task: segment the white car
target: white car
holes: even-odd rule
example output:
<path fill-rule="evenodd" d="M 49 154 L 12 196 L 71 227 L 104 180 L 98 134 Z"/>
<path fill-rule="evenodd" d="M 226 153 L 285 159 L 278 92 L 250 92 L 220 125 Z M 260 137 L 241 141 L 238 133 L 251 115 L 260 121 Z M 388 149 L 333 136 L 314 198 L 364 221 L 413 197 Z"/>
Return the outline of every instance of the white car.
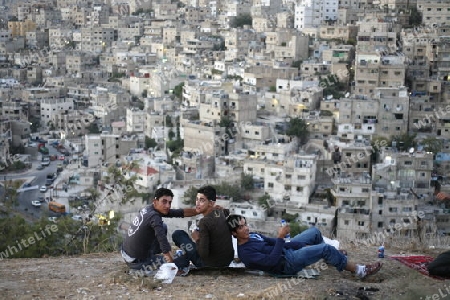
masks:
<path fill-rule="evenodd" d="M 47 187 L 45 186 L 41 186 L 40 188 L 40 192 L 44 192 L 44 194 L 47 190 Z"/>
<path fill-rule="evenodd" d="M 39 201 L 31 201 L 31 204 L 36 207 L 40 207 L 41 206 L 41 202 Z"/>
<path fill-rule="evenodd" d="M 75 215 L 71 217 L 73 218 L 71 219 L 78 221 L 83 221 L 83 217 L 79 215 Z"/>

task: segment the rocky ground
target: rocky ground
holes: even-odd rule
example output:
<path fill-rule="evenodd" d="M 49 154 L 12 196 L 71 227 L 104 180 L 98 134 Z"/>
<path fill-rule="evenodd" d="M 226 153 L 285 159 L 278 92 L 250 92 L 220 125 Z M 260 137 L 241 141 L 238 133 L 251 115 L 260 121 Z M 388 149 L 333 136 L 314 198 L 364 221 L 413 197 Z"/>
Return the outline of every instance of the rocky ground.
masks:
<path fill-rule="evenodd" d="M 415 252 L 386 247 L 383 269 L 377 274 L 364 280 L 359 280 L 347 272 L 338 273 L 333 267 L 324 266 L 318 279 L 282 279 L 246 273 L 242 270 L 200 271 L 194 272 L 185 277 L 177 276 L 171 284 L 163 284 L 153 278 L 138 278 L 128 275 L 124 264 L 119 255 L 115 253 L 101 254 L 93 254 L 75 257 L 56 257 L 33 259 L 9 259 L 0 261 L 0 298 L 5 299 L 384 299 L 444 299 L 450 290 L 450 282 L 427 277 L 387 257 L 396 254 L 425 254 L 436 256 L 439 250 Z M 365 263 L 377 260 L 376 247 L 359 247 L 347 245 L 350 260 Z"/>

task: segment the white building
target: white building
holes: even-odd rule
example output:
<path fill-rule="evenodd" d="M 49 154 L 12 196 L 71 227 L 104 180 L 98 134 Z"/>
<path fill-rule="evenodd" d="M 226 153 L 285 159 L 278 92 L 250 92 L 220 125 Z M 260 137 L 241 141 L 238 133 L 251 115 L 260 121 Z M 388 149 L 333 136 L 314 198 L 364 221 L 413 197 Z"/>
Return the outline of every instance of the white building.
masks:
<path fill-rule="evenodd" d="M 294 27 L 298 29 L 302 29 L 306 28 L 317 27 L 324 21 L 337 21 L 338 15 L 338 7 L 339 1 L 335 0 L 329 0 L 325 1 L 321 0 L 299 0 L 295 6 L 295 10 Z"/>
<path fill-rule="evenodd" d="M 137 108 L 127 108 L 126 113 L 126 131 L 129 132 L 144 132 L 145 125 L 146 121 L 146 112 Z"/>

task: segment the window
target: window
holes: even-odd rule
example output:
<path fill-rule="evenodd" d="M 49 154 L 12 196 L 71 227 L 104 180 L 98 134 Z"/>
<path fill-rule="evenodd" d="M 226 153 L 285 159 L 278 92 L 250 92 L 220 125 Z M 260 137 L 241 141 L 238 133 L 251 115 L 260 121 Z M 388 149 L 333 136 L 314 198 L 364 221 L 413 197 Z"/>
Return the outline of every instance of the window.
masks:
<path fill-rule="evenodd" d="M 382 228 L 384 225 L 384 223 L 382 222 L 378 222 L 378 225 L 377 223 L 378 228 Z"/>
<path fill-rule="evenodd" d="M 358 221 L 358 226 L 364 226 L 364 221 Z"/>
<path fill-rule="evenodd" d="M 274 186 L 274 184 L 272 183 L 268 183 L 268 187 L 270 188 L 273 188 Z"/>
<path fill-rule="evenodd" d="M 349 225 L 350 221 L 349 223 L 349 220 L 344 220 L 344 225 Z"/>
<path fill-rule="evenodd" d="M 297 187 L 296 190 L 298 192 L 302 192 L 303 191 L 303 187 Z"/>
<path fill-rule="evenodd" d="M 368 193 L 369 191 L 369 189 L 367 188 L 363 188 L 362 191 L 364 193 Z"/>
<path fill-rule="evenodd" d="M 396 213 L 397 211 L 397 207 L 389 207 L 389 212 Z"/>
<path fill-rule="evenodd" d="M 403 207 L 403 210 L 401 211 L 406 212 L 412 212 L 412 207 Z"/>

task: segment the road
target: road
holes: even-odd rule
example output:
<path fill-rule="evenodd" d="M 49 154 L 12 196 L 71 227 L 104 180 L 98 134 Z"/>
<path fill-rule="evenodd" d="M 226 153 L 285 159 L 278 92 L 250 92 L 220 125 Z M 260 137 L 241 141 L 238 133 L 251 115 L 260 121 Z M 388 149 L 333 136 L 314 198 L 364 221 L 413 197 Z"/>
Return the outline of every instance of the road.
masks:
<path fill-rule="evenodd" d="M 40 208 L 32 206 L 31 201 L 38 200 L 39 196 L 50 197 L 50 191 L 43 193 L 37 189 L 19 193 L 17 198 L 18 206 L 13 206 L 18 212 L 26 214 L 36 220 L 40 218 L 43 215 L 51 215 L 48 209 L 46 202 L 43 202 Z M 36 169 L 40 164 L 41 155 L 38 155 L 38 160 L 34 160 L 32 163 L 32 168 L 24 174 L 16 175 L 12 174 L 0 175 L 0 180 L 32 179 L 31 184 L 32 185 L 44 186 L 46 182 L 46 178 L 49 173 L 55 173 L 57 169 L 57 165 L 63 162 L 58 160 L 52 161 L 51 160 L 50 165 L 41 170 Z M 50 146 L 49 149 L 49 155 L 57 155 L 59 154 L 56 149 Z M 2 186 L 1 194 L 3 195 L 3 188 Z"/>

